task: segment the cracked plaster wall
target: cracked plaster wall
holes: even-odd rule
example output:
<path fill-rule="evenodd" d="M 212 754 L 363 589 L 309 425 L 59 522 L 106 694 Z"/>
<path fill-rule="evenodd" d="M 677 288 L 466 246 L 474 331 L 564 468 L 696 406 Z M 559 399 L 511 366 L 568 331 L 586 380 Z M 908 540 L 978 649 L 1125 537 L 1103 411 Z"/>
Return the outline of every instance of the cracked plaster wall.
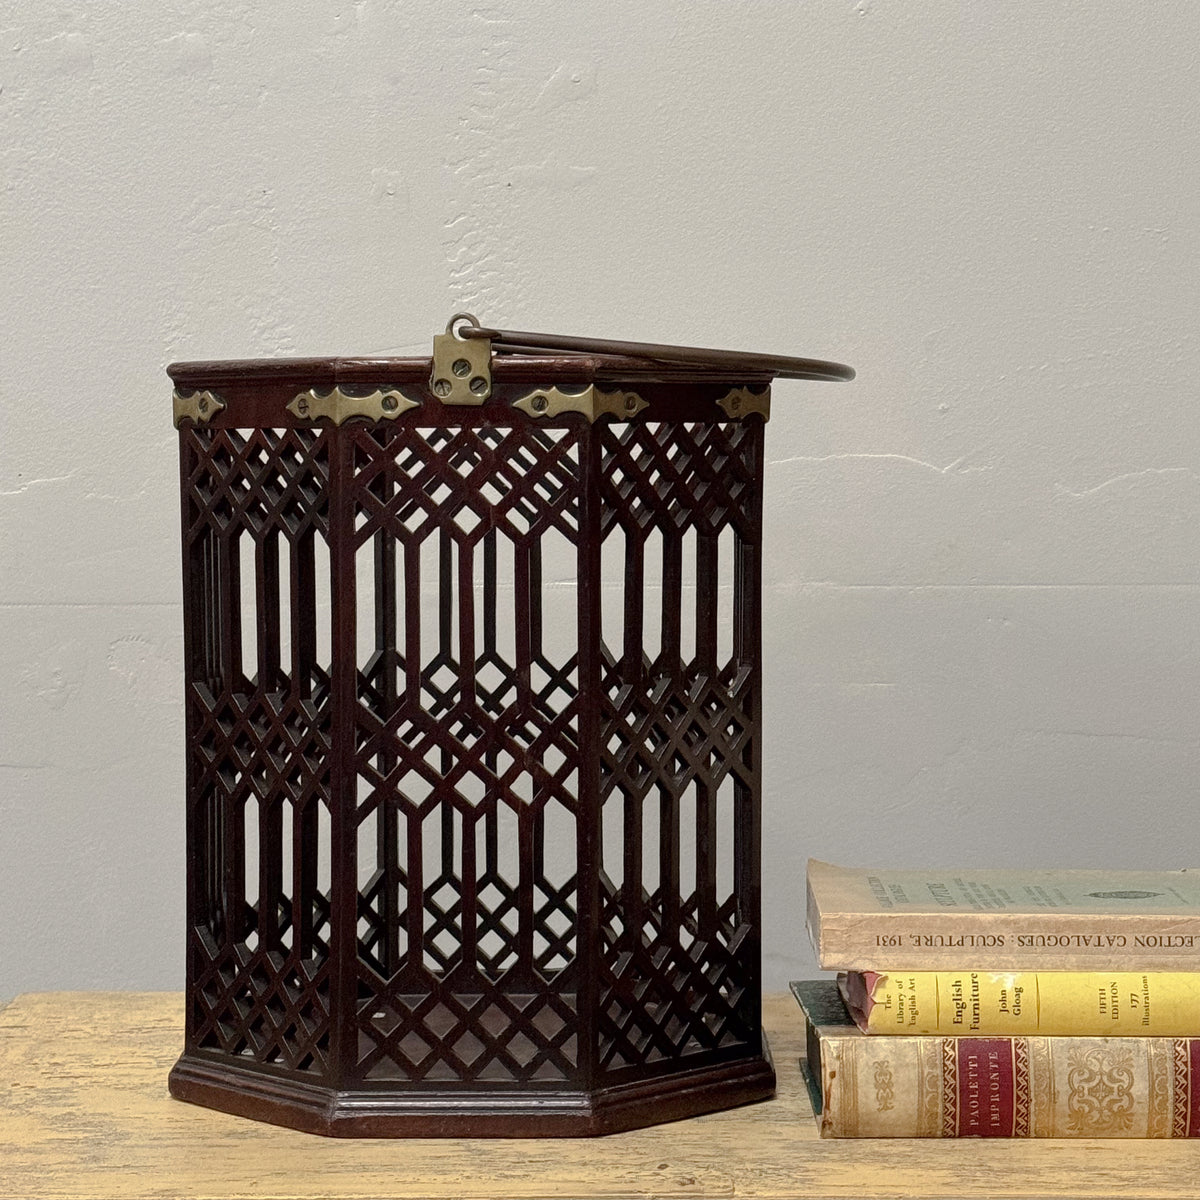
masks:
<path fill-rule="evenodd" d="M 1200 757 L 1200 526 L 1197 293 L 1200 276 L 1200 5 L 1027 1 L 1006 5 L 835 0 L 791 4 L 318 2 L 0 3 L 0 244 L 4 317 L 0 370 L 0 998 L 31 988 L 174 988 L 182 982 L 182 733 L 175 451 L 163 364 L 177 358 L 362 352 L 423 346 L 452 310 L 468 309 L 499 325 L 806 353 L 855 363 L 854 385 L 777 385 L 767 486 L 765 898 L 768 984 L 812 970 L 801 927 L 804 857 L 864 862 L 1174 866 L 1197 862 L 1195 798 Z"/>

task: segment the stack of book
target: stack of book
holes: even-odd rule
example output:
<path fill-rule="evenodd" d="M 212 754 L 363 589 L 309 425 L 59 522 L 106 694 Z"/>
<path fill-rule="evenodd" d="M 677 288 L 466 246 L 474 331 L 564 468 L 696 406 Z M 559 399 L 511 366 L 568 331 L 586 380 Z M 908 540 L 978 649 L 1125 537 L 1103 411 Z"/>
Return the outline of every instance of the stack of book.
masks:
<path fill-rule="evenodd" d="M 806 1072 L 822 1137 L 1200 1137 L 1200 872 L 1026 871 L 879 871 L 846 869 L 811 860 L 808 869 L 808 927 L 821 968 L 840 972 L 838 979 L 792 983 L 808 1028 Z"/>

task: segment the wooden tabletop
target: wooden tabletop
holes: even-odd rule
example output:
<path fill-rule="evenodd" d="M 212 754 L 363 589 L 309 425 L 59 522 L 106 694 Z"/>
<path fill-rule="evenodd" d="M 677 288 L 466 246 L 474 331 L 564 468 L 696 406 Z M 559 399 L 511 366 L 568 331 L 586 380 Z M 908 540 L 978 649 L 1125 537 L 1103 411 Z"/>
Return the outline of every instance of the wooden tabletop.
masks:
<path fill-rule="evenodd" d="M 607 1197 L 1144 1197 L 1148 1200 L 1200 1196 L 1200 1141 L 820 1141 L 798 1069 L 802 1027 L 793 1000 L 771 996 L 763 1008 L 780 1082 L 774 1101 L 669 1125 L 595 1139 L 539 1141 L 360 1141 L 327 1139 L 255 1123 L 175 1101 L 167 1095 L 166 1076 L 182 1045 L 182 997 L 163 993 L 55 993 L 22 995 L 0 1013 L 0 1198 L 246 1198 L 379 1200 L 414 1197 L 507 1199 Z"/>

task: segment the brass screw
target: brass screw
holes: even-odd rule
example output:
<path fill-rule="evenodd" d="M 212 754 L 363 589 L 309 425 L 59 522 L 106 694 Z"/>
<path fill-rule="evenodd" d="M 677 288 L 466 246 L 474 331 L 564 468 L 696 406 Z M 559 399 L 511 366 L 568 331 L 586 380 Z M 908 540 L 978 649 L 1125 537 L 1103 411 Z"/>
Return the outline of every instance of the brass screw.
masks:
<path fill-rule="evenodd" d="M 385 411 L 392 412 L 398 408 L 398 402 L 397 397 L 393 394 L 388 394 L 383 397 L 382 406 Z"/>
<path fill-rule="evenodd" d="M 543 394 L 536 394 L 531 401 L 531 406 L 533 410 L 540 413 L 545 412 L 548 408 L 548 398 Z"/>
<path fill-rule="evenodd" d="M 202 395 L 198 401 L 197 408 L 200 413 L 205 413 L 208 408 L 208 399 Z"/>
<path fill-rule="evenodd" d="M 469 385 L 470 391 L 476 395 L 484 395 L 489 389 L 489 383 L 483 376 L 476 376 L 471 379 Z"/>
<path fill-rule="evenodd" d="M 471 365 L 467 359 L 459 359 L 454 361 L 451 368 L 454 374 L 459 377 L 465 377 L 471 372 Z"/>
<path fill-rule="evenodd" d="M 625 412 L 632 413 L 636 411 L 638 402 L 637 397 L 632 394 L 628 394 L 625 399 L 624 404 Z"/>
<path fill-rule="evenodd" d="M 433 390 L 436 395 L 440 397 L 448 396 L 452 390 L 452 385 L 450 381 L 446 379 L 437 379 L 433 385 Z"/>

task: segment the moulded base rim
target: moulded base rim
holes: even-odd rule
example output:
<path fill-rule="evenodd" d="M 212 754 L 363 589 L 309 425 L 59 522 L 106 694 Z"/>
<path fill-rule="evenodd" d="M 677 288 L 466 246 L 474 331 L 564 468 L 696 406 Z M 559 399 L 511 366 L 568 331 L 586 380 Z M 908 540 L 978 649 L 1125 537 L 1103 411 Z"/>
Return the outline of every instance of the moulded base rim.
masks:
<path fill-rule="evenodd" d="M 317 1083 L 270 1076 L 255 1070 L 184 1053 L 169 1075 L 169 1089 L 175 1098 L 232 1114 L 325 1136 L 379 1138 L 430 1137 L 563 1137 L 600 1135 L 672 1121 L 771 1098 L 775 1089 L 775 1077 L 764 1035 L 762 1054 L 729 1062 L 592 1090 L 534 1090 L 514 1083 L 512 1091 L 394 1090 L 332 1090 Z"/>

